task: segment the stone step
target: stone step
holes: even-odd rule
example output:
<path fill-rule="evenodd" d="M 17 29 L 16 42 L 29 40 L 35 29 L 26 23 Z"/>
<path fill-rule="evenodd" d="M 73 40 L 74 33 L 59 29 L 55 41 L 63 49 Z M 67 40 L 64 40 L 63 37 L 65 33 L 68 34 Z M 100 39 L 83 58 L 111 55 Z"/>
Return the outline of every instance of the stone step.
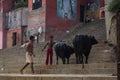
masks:
<path fill-rule="evenodd" d="M 97 74 L 95 73 L 101 74 L 103 73 L 108 74 L 106 73 L 112 74 L 116 74 L 117 72 L 117 65 L 114 63 L 100 63 L 102 64 L 98 63 L 94 63 L 90 64 L 86 64 L 84 65 L 84 69 L 83 69 L 81 64 L 71 64 L 59 65 L 61 64 L 57 65 L 47 65 L 49 66 L 43 65 L 37 65 L 37 63 L 34 67 L 36 74 L 55 74 L 53 73 L 57 74 L 61 73 L 62 74 L 66 73 L 67 74 L 73 73 L 74 74 Z M 4 69 L 3 71 L 1 67 L 1 73 L 17 73 L 21 72 L 19 70 L 24 66 L 11 66 L 7 67 L 8 66 L 4 67 Z M 26 67 L 25 73 L 31 73 L 30 65 L 27 69 Z"/>
<path fill-rule="evenodd" d="M 101 53 L 97 52 L 98 53 L 93 54 L 95 53 L 90 53 L 90 55 L 88 61 L 90 63 L 105 62 L 113 62 L 117 59 L 115 59 L 115 55 L 113 55 L 109 53 L 104 53 L 104 55 L 101 51 Z M 16 55 L 12 54 L 7 57 L 7 55 L 4 57 L 2 57 L 0 58 L 1 62 L 0 63 L 3 64 L 1 63 L 10 64 L 8 65 L 12 64 L 16 64 L 16 62 L 21 63 L 21 62 L 24 63 L 25 61 L 25 53 L 23 53 Z M 45 53 L 41 54 L 39 54 L 37 53 L 35 59 L 34 57 L 34 61 L 37 63 L 38 62 L 42 62 L 42 64 L 44 64 L 46 59 L 46 54 Z M 76 63 L 76 61 L 75 54 L 74 54 L 72 55 L 71 55 L 70 59 L 70 63 Z M 53 58 L 54 63 L 56 63 L 56 57 L 54 53 Z M 61 59 L 58 60 L 61 61 Z"/>
<path fill-rule="evenodd" d="M 57 64 L 53 65 L 45 65 L 35 64 L 34 66 L 37 68 L 52 69 L 57 68 L 55 69 L 59 68 L 63 68 L 62 69 L 64 68 L 71 69 L 77 69 L 82 68 L 82 64 L 61 64 L 55 65 Z M 91 69 L 102 68 L 116 68 L 117 67 L 117 63 L 109 62 L 111 63 L 105 62 L 103 63 L 92 63 L 84 64 L 84 68 L 86 68 L 87 70 L 87 68 Z M 21 65 L 17 64 L 15 65 L 7 65 L 3 67 L 8 68 L 19 68 L 23 66 L 23 63 L 22 65 L 20 64 Z"/>
<path fill-rule="evenodd" d="M 87 69 L 70 69 L 72 70 L 68 69 L 35 69 L 35 74 L 115 74 L 116 75 L 117 74 L 117 70 L 115 69 L 89 69 L 91 70 Z M 9 69 L 4 72 L 1 73 L 20 73 L 20 69 L 14 70 L 16 69 L 11 70 L 13 69 L 9 70 Z M 30 68 L 26 68 L 28 69 L 24 70 L 24 73 L 29 74 L 31 73 L 31 69 Z"/>
<path fill-rule="evenodd" d="M 26 74 L 20 75 L 22 74 L 0 74 L 0 79 L 3 80 L 117 80 L 117 76 L 114 76 L 110 74 L 89 74 L 81 75 L 77 74 L 79 75 L 73 74 L 42 74 L 36 75 Z"/>

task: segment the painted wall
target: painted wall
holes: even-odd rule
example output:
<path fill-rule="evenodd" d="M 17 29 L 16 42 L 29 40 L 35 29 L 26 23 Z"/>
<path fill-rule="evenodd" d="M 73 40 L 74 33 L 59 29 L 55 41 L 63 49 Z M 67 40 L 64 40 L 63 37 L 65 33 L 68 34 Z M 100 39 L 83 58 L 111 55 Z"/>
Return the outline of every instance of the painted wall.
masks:
<path fill-rule="evenodd" d="M 76 19 L 77 7 L 77 0 L 57 0 L 57 16 L 58 16 L 65 19 Z"/>
<path fill-rule="evenodd" d="M 87 15 L 92 19 L 99 19 L 99 15 L 100 11 L 99 13 L 100 7 L 100 1 L 99 0 L 95 0 L 91 2 L 87 5 L 87 9 L 86 14 Z"/>
<path fill-rule="evenodd" d="M 69 25 L 70 27 L 71 22 L 70 24 L 71 21 L 67 19 L 62 18 L 57 15 L 57 0 L 50 0 L 46 2 L 46 39 L 47 37 L 47 36 L 52 35 L 56 34 L 54 33 L 61 34 L 63 30 L 65 30 Z"/>
<path fill-rule="evenodd" d="M 69 28 L 74 25 L 80 22 L 80 5 L 85 5 L 91 0 L 77 0 L 77 4 L 76 2 L 73 4 L 76 4 L 73 10 L 75 13 L 73 14 L 76 14 L 74 18 L 73 19 L 73 15 L 72 17 L 70 13 L 68 19 L 65 19 L 63 13 L 65 13 L 61 11 L 64 9 L 60 9 L 61 5 L 60 4 L 58 5 L 56 4 L 60 1 L 63 1 L 61 0 L 48 0 L 46 3 L 46 32 L 47 36 L 46 37 L 50 35 L 54 35 L 55 34 L 56 36 L 60 35 L 64 32 Z M 66 2 L 67 3 L 68 1 L 68 6 L 66 5 L 65 9 L 66 8 L 69 6 L 69 2 L 70 0 L 62 0 Z M 68 9 L 67 11 L 69 11 Z M 72 1 L 74 0 L 71 0 Z"/>

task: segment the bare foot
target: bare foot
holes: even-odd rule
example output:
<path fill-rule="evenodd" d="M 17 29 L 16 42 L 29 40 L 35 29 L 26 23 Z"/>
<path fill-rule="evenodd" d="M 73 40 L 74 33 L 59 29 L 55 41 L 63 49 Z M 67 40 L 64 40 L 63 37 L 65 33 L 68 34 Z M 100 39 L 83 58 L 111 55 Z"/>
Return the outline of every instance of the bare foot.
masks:
<path fill-rule="evenodd" d="M 20 73 L 23 74 L 23 72 L 24 71 L 20 70 Z"/>

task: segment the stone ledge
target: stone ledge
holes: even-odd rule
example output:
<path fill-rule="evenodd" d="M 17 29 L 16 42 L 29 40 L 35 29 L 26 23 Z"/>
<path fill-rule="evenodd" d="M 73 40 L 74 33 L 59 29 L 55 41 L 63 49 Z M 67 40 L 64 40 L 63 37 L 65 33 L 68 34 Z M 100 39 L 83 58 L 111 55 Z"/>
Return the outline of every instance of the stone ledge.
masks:
<path fill-rule="evenodd" d="M 26 74 L 21 75 L 23 74 L 0 74 L 0 80 L 117 80 L 117 76 L 113 76 L 110 74 L 103 74 L 99 75 L 101 74 L 97 74 L 91 75 L 92 74 L 86 75 L 88 74 L 84 75 L 81 75 L 69 74 L 70 75 L 66 74 L 42 74 L 38 75 Z"/>

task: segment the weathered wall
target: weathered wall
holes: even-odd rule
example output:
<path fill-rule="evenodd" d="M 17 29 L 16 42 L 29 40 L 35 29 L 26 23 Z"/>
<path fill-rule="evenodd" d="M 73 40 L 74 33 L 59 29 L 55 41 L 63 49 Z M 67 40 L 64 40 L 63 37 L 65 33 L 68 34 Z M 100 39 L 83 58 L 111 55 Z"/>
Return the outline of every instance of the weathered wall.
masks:
<path fill-rule="evenodd" d="M 5 24 L 6 34 L 6 38 L 7 36 L 6 41 L 6 46 L 8 47 L 12 47 L 13 41 L 13 33 L 16 33 L 16 43 L 19 44 L 22 42 L 23 32 L 22 31 L 22 27 L 27 26 L 27 24 L 28 20 L 27 22 L 28 14 L 28 9 L 26 8 L 20 8 L 13 11 L 8 12 L 10 13 L 6 13 L 6 24 L 5 22 L 6 26 Z"/>
<path fill-rule="evenodd" d="M 111 43 L 112 43 L 116 45 L 117 44 L 116 39 L 117 39 L 116 34 L 116 20 L 114 18 L 112 22 L 111 20 L 112 18 L 115 14 L 108 11 L 108 5 L 111 0 L 105 0 L 105 16 L 106 28 L 107 40 Z"/>
<path fill-rule="evenodd" d="M 0 45 L 0 49 L 7 47 L 6 46 L 6 35 L 5 24 L 6 26 L 5 21 L 5 13 L 10 12 L 8 11 L 12 10 L 12 6 L 13 6 L 12 0 L 2 0 L 1 2 L 0 0 L 1 4 L 0 2 L 1 7 L 0 5 L 1 9 L 0 16 L 1 14 L 0 21 L 0 30 L 2 34 L 0 36 L 0 40 L 1 38 L 0 43 L 3 43 L 1 44 Z"/>
<path fill-rule="evenodd" d="M 0 1 L 0 40 L 1 38 L 0 42 L 1 44 L 0 45 L 0 49 L 4 48 L 5 46 L 6 48 L 6 31 L 4 30 L 5 24 L 5 13 L 8 12 L 12 9 L 12 0 L 2 0 L 4 1 Z M 9 7 L 8 8 L 8 6 L 9 6 Z"/>
<path fill-rule="evenodd" d="M 45 30 L 45 23 L 46 23 L 45 19 L 46 15 L 45 16 L 46 10 L 45 12 L 46 6 L 45 7 L 46 3 L 46 0 L 42 0 L 42 7 L 41 7 L 37 9 L 32 10 L 32 1 L 33 0 L 29 1 L 28 12 L 28 27 L 27 32 L 29 32 L 29 36 L 32 35 L 36 35 L 41 27 L 42 33 L 41 31 L 40 36 L 42 36 L 42 38 L 44 38 Z M 43 40 L 44 40 L 45 39 L 43 39 Z"/>
<path fill-rule="evenodd" d="M 28 25 L 28 8 L 22 8 L 22 13 L 21 11 L 22 15 L 22 26 L 24 26 Z"/>
<path fill-rule="evenodd" d="M 6 13 L 6 27 L 8 27 L 10 29 L 14 29 L 22 26 L 27 25 L 28 19 L 27 21 L 28 15 L 28 9 L 26 8 L 19 8 L 13 11 L 9 11 L 11 12 Z"/>
<path fill-rule="evenodd" d="M 7 43 L 6 41 L 7 45 L 8 49 L 9 48 L 13 47 L 13 33 L 16 33 L 16 45 L 19 44 L 21 44 L 22 35 L 21 31 L 22 32 L 20 27 L 15 29 L 10 29 L 10 30 L 6 32 L 7 36 Z"/>

